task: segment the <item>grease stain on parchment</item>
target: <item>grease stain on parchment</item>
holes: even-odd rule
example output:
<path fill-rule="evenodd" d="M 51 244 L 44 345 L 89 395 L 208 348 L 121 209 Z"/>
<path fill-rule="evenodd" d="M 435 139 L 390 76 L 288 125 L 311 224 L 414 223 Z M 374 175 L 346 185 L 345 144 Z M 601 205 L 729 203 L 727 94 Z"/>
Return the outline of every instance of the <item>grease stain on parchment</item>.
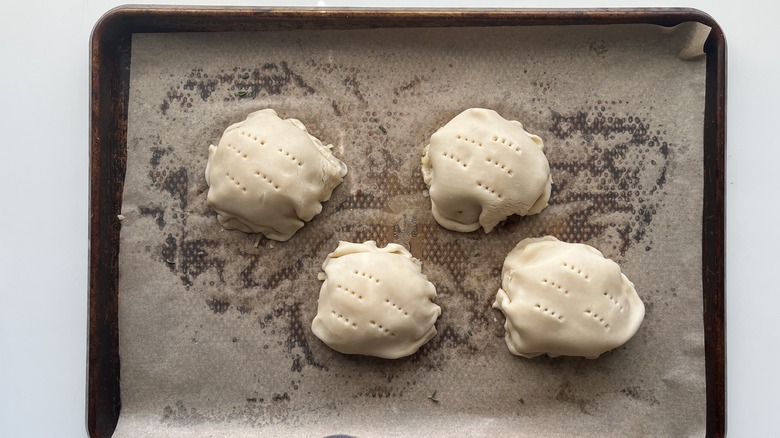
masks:
<path fill-rule="evenodd" d="M 215 268 L 220 280 L 224 282 L 224 273 L 226 262 L 221 256 L 210 253 L 221 245 L 217 241 L 208 239 L 189 239 L 186 235 L 178 238 L 169 233 L 161 249 L 162 263 L 166 264 L 172 272 L 176 272 L 185 286 L 192 286 L 194 279 L 210 268 Z"/>
<path fill-rule="evenodd" d="M 571 382 L 565 382 L 560 385 L 555 396 L 555 400 L 559 401 L 559 402 L 571 404 L 577 407 L 581 413 L 592 416 L 598 409 L 597 399 L 592 396 L 592 394 L 578 394 L 572 387 Z"/>
<path fill-rule="evenodd" d="M 642 243 L 652 224 L 654 215 L 663 205 L 663 192 L 672 164 L 670 145 L 659 129 L 653 132 L 651 122 L 619 111 L 629 103 L 600 101 L 584 110 L 565 113 L 551 112 L 549 131 L 554 136 L 546 141 L 548 157 L 554 182 L 548 212 L 525 218 L 512 217 L 506 222 L 511 231 L 518 222 L 528 229 L 528 235 L 552 234 L 562 240 L 572 242 L 602 242 L 608 244 L 623 257 L 633 245 Z M 565 208 L 565 215 L 550 215 L 557 205 Z"/>
<path fill-rule="evenodd" d="M 652 389 L 643 388 L 639 386 L 628 386 L 619 391 L 624 395 L 629 398 L 633 400 L 645 403 L 651 405 L 659 405 L 660 403 Z"/>
<path fill-rule="evenodd" d="M 159 206 L 139 206 L 139 211 L 142 216 L 149 216 L 155 219 L 156 224 L 161 231 L 166 226 L 165 216 L 165 211 L 163 207 Z"/>
<path fill-rule="evenodd" d="M 222 99 L 229 101 L 244 98 L 253 98 L 264 95 L 271 96 L 282 94 L 290 88 L 295 88 L 306 94 L 313 94 L 317 92 L 297 73 L 285 61 L 277 63 L 269 62 L 255 68 L 245 67 L 241 68 L 236 67 L 231 70 L 222 70 L 217 73 L 209 73 L 200 68 L 191 70 L 179 83 L 171 86 L 159 106 L 160 111 L 164 116 L 174 104 L 178 104 L 179 108 L 185 111 L 198 102 L 208 102 L 217 90 L 224 90 L 232 93 Z"/>
<path fill-rule="evenodd" d="M 192 426 L 207 423 L 241 422 L 256 427 L 263 427 L 283 422 L 292 423 L 299 423 L 299 414 L 289 409 L 291 398 L 290 394 L 286 392 L 274 393 L 268 398 L 255 396 L 245 398 L 244 403 L 238 403 L 230 410 L 221 410 L 210 408 L 198 408 L 194 406 L 187 406 L 184 401 L 178 400 L 171 405 L 167 405 L 163 408 L 159 418 L 161 423 L 179 427 Z"/>
<path fill-rule="evenodd" d="M 299 349 L 303 354 L 303 358 L 306 364 L 318 369 L 327 371 L 328 367 L 316 360 L 309 344 L 307 334 L 311 331 L 304 329 L 310 325 L 310 321 L 304 321 L 302 317 L 301 303 L 297 302 L 289 305 L 284 305 L 276 309 L 273 313 L 273 317 L 283 319 L 286 323 L 286 332 L 288 336 L 284 343 L 284 347 L 289 354 L 293 354 L 295 350 Z M 291 367 L 291 371 L 301 372 L 302 368 L 300 356 L 296 354 Z"/>

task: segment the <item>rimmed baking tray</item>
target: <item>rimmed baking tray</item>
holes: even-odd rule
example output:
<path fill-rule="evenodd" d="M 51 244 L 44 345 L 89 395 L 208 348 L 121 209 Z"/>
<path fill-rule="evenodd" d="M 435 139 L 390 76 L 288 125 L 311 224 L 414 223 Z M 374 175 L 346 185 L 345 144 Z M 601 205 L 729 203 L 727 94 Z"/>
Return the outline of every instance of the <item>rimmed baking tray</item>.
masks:
<path fill-rule="evenodd" d="M 395 180 L 382 179 L 380 174 L 362 173 L 358 165 L 321 215 L 303 230 L 334 222 L 353 222 L 353 227 L 335 229 L 334 238 L 375 239 L 383 244 L 394 240 L 409 245 L 414 253 L 430 266 L 429 276 L 442 282 L 439 301 L 452 309 L 453 319 L 440 321 L 440 336 L 443 339 L 436 347 L 448 350 L 432 362 L 430 349 L 419 353 L 419 361 L 410 360 L 386 372 L 387 386 L 368 386 L 349 395 L 355 403 L 320 407 L 296 415 L 270 415 L 269 412 L 290 413 L 296 409 L 293 389 L 267 391 L 258 383 L 235 410 L 235 417 L 265 416 L 274 421 L 250 422 L 249 430 L 269 433 L 320 433 L 327 429 L 307 428 L 306 416 L 326 420 L 342 412 L 346 422 L 342 431 L 383 435 L 404 432 L 404 422 L 420 427 L 428 424 L 425 417 L 439 409 L 441 418 L 463 418 L 457 427 L 467 427 L 468 434 L 534 431 L 519 425 L 555 418 L 548 414 L 561 406 L 563 416 L 570 407 L 576 415 L 595 419 L 608 412 L 621 417 L 646 410 L 648 413 L 667 402 L 652 386 L 643 386 L 629 378 L 616 387 L 617 393 L 596 393 L 591 400 L 578 389 L 578 382 L 566 380 L 547 392 L 511 398 L 521 408 L 509 415 L 486 416 L 473 405 L 490 404 L 483 392 L 475 391 L 475 400 L 446 400 L 458 393 L 446 368 L 464 363 L 450 357 L 469 351 L 473 361 L 485 361 L 502 351 L 499 322 L 489 310 L 459 315 L 454 305 L 473 303 L 477 307 L 489 301 L 490 291 L 479 291 L 459 270 L 473 262 L 463 254 L 480 237 L 472 233 L 467 244 L 454 242 L 462 236 L 447 234 L 424 220 L 426 200 L 418 183 L 407 183 L 404 177 L 414 176 L 414 158 L 401 158 L 394 151 L 424 147 L 424 133 L 436 128 L 456 113 L 425 93 L 452 93 L 454 80 L 467 80 L 456 75 L 449 79 L 441 71 L 447 67 L 469 69 L 470 62 L 458 63 L 457 46 L 486 38 L 484 46 L 489 55 L 511 54 L 521 56 L 507 47 L 522 46 L 522 41 L 538 39 L 563 53 L 583 39 L 583 51 L 595 60 L 611 56 L 636 43 L 632 39 L 633 28 L 640 32 L 645 24 L 671 29 L 683 24 L 697 23 L 710 28 L 703 46 L 703 111 L 695 127 L 702 145 L 695 145 L 690 171 L 696 178 L 695 202 L 687 208 L 695 215 L 695 225 L 683 221 L 701 232 L 692 241 L 701 277 L 686 279 L 701 287 L 695 291 L 700 304 L 703 344 L 702 380 L 706 382 L 701 428 L 708 436 L 723 436 L 725 432 L 724 274 L 725 39 L 717 23 L 704 13 L 690 9 L 640 9 L 640 10 L 326 10 L 262 9 L 261 8 L 156 8 L 156 7 L 121 7 L 108 13 L 95 26 L 91 46 L 90 320 L 89 321 L 88 429 L 91 436 L 111 436 L 117 426 L 123 406 L 120 395 L 120 352 L 130 368 L 130 382 L 140 374 L 133 374 L 142 365 L 130 345 L 125 353 L 120 345 L 120 339 L 134 340 L 132 300 L 125 300 L 129 306 L 120 316 L 121 258 L 119 254 L 123 220 L 125 228 L 132 231 L 135 218 L 122 206 L 131 183 L 125 180 L 134 167 L 132 148 L 128 154 L 128 119 L 132 119 L 133 105 L 143 106 L 169 123 L 173 117 L 167 113 L 179 110 L 180 115 L 198 121 L 198 113 L 187 113 L 187 104 L 207 104 L 211 94 L 236 107 L 226 119 L 258 105 L 273 105 L 300 118 L 314 131 L 335 138 L 341 131 L 381 144 L 374 149 L 350 148 L 347 140 L 331 140 L 339 154 L 355 159 L 365 153 L 364 168 L 380 164 L 395 173 Z M 565 89 L 566 74 L 548 81 L 536 80 L 548 73 L 542 60 L 522 73 L 530 76 L 518 80 L 536 91 L 522 91 L 519 95 L 532 97 L 521 105 L 513 103 L 518 97 L 511 93 L 477 103 L 499 105 L 504 113 L 520 113 L 527 127 L 541 130 L 546 138 L 552 166 L 559 173 L 557 195 L 568 201 L 550 207 L 546 218 L 511 221 L 484 239 L 493 239 L 496 249 L 481 257 L 500 268 L 501 256 L 518 238 L 534 233 L 554 233 L 570 240 L 579 240 L 607 246 L 606 253 L 637 272 L 634 281 L 645 287 L 664 280 L 651 276 L 644 278 L 639 268 L 646 263 L 662 271 L 665 267 L 651 255 L 667 244 L 660 241 L 649 242 L 648 235 L 664 240 L 676 225 L 675 216 L 656 212 L 646 206 L 669 209 L 669 205 L 640 203 L 635 198 L 617 199 L 606 193 L 592 198 L 572 190 L 577 184 L 587 184 L 576 177 L 583 168 L 607 172 L 603 183 L 609 186 L 609 176 L 626 173 L 625 163 L 607 159 L 587 164 L 583 158 L 562 159 L 576 151 L 577 146 L 602 142 L 604 157 L 614 150 L 640 150 L 637 163 L 663 156 L 669 166 L 653 167 L 650 174 L 637 167 L 637 181 L 654 177 L 653 187 L 642 187 L 652 194 L 658 190 L 673 204 L 680 201 L 673 192 L 674 184 L 685 184 L 685 157 L 691 154 L 685 144 L 666 139 L 659 111 L 648 98 L 647 102 L 582 99 L 583 111 L 576 111 L 577 107 L 554 107 L 557 98 L 549 96 Z M 334 384 L 350 389 L 347 381 L 360 380 L 338 374 L 338 368 L 382 370 L 385 365 L 378 361 L 344 360 L 332 355 L 298 322 L 311 316 L 310 305 L 302 310 L 297 301 L 262 310 L 264 299 L 230 294 L 231 284 L 215 287 L 221 290 L 222 296 L 206 296 L 208 311 L 217 319 L 236 311 L 233 322 L 214 319 L 223 328 L 239 319 L 255 319 L 270 331 L 287 330 L 287 346 L 280 342 L 279 355 L 293 360 L 291 372 L 301 374 L 303 368 L 304 382 L 291 382 L 295 390 L 308 382 L 313 392 L 327 395 Z M 172 93 L 163 93 L 159 102 L 143 102 L 144 91 L 133 95 L 131 83 L 146 85 L 141 81 L 148 70 L 135 72 L 132 54 L 136 53 L 138 65 L 152 66 L 154 59 L 147 54 L 157 49 L 183 44 L 207 51 L 258 43 L 267 52 L 297 47 L 309 57 L 300 61 L 226 66 L 214 71 L 173 72 L 171 82 L 161 84 Z M 178 430 L 183 433 L 229 433 L 232 420 L 224 415 L 193 415 L 195 408 L 173 398 L 158 414 L 150 413 L 146 431 L 163 435 Z M 298 250 L 281 243 L 274 254 L 273 246 L 264 240 L 257 252 L 246 256 L 255 264 L 247 275 L 246 266 L 236 265 L 250 290 L 273 292 L 303 281 L 309 288 L 316 280 L 296 280 L 289 270 L 284 276 L 255 269 L 262 257 L 281 257 Z M 683 292 L 667 286 L 644 295 L 650 305 L 647 335 L 601 362 L 604 367 L 620 367 L 622 355 L 633 354 L 643 339 L 648 342 L 664 341 L 660 333 L 669 333 L 652 321 L 673 322 L 660 309 L 676 306 L 671 297 Z M 199 292 L 191 280 L 199 274 L 191 271 L 193 264 L 208 263 L 198 269 L 215 268 L 214 260 L 178 254 L 189 267 L 170 264 L 169 257 L 177 256 L 170 242 L 147 241 L 144 245 L 152 247 L 150 260 L 171 272 L 171 282 L 197 295 Z M 395 41 L 394 49 L 422 45 L 457 62 L 432 66 L 429 73 L 404 78 L 404 72 L 394 72 L 392 63 L 412 67 L 382 51 L 386 41 Z M 361 78 L 354 73 L 363 56 L 354 65 L 327 65 L 327 60 L 305 51 L 320 44 L 348 52 L 351 50 L 379 53 L 388 67 L 387 75 L 367 68 Z M 550 378 L 545 373 L 552 367 L 572 378 L 597 369 L 599 362 L 578 362 L 577 360 L 544 360 L 533 366 L 507 357 L 495 361 L 498 370 L 519 363 L 517 371 L 528 372 L 528 379 Z M 174 178 L 169 188 L 162 179 L 153 190 L 167 192 L 180 209 L 190 200 L 197 208 L 197 194 L 187 195 L 188 184 L 194 193 L 203 189 L 203 183 Z M 386 96 L 371 89 L 372 73 L 376 82 L 397 74 L 400 79 L 395 88 L 388 82 L 386 93 L 390 99 L 410 102 L 404 108 L 396 108 L 385 113 L 375 107 Z M 294 270 L 316 272 L 316 264 L 335 242 L 324 239 L 308 259 L 296 259 Z M 189 150 L 178 145 L 153 145 L 151 167 L 172 158 L 165 155 L 187 155 Z M 407 420 L 391 420 L 383 427 L 382 407 L 404 411 L 405 406 L 424 414 Z M 412 375 L 416 379 L 430 379 L 439 383 L 429 387 L 415 382 L 412 389 L 395 387 L 396 382 L 410 376 L 409 369 L 426 366 L 428 371 Z M 319 105 L 327 105 L 332 113 L 318 114 L 316 108 L 309 117 L 296 113 L 318 88 Z M 422 120 L 425 109 L 415 109 L 414 101 L 426 103 L 441 112 L 428 125 L 410 125 L 409 119 Z M 379 429 L 355 427 L 354 405 L 365 405 L 370 411 L 366 423 L 379 423 Z M 196 134 L 192 141 L 216 142 L 222 121 Z M 369 227 L 359 226 L 366 217 L 344 212 L 353 210 L 375 210 L 382 218 L 373 218 Z M 336 93 L 326 80 L 334 70 L 345 69 L 337 84 L 344 88 Z M 223 74 L 221 84 L 198 81 L 200 74 Z M 600 215 L 584 214 L 578 204 L 598 205 Z M 151 211 L 149 220 L 160 221 L 166 210 Z M 438 391 L 440 403 L 431 402 L 424 391 Z M 687 254 L 663 254 L 660 258 L 686 260 Z M 482 52 L 475 59 L 482 60 L 490 71 L 496 70 Z M 634 403 L 628 411 L 610 412 L 623 403 Z M 297 238 L 308 243 L 317 240 L 305 231 Z M 209 246 L 189 249 L 198 253 L 216 250 Z M 616 211 L 629 214 L 598 222 Z M 275 326 L 274 319 L 288 319 L 291 324 Z M 636 434 L 653 432 L 653 429 L 627 429 Z M 187 98 L 181 88 L 202 94 Z M 194 164 L 205 157 L 189 157 L 183 161 Z M 294 349 L 301 348 L 301 339 L 309 338 L 303 353 Z M 485 95 L 490 93 L 493 82 L 484 84 Z M 240 245 L 236 233 L 230 234 L 233 244 Z M 416 429 L 425 434 L 448 431 Z M 679 53 L 678 56 L 696 58 L 696 53 Z M 240 336 L 225 342 L 241 345 Z M 307 71 L 322 75 L 308 76 L 315 84 L 307 83 Z M 330 129 L 328 119 L 342 120 Z M 379 179 L 374 186 L 361 177 Z M 657 376 L 674 386 L 674 378 Z M 556 148 L 571 143 L 571 152 Z M 544 429 L 557 434 L 571 429 Z M 264 35 L 276 43 L 264 46 Z M 458 105 L 466 105 L 469 99 L 459 97 Z M 131 131 L 130 138 L 137 140 L 142 135 Z M 598 398 L 614 400 L 602 406 Z M 544 106 L 537 112 L 522 108 Z M 171 357 L 187 354 L 187 352 L 171 352 Z M 605 71 L 598 63 L 593 72 Z M 193 39 L 177 41 L 175 35 Z M 228 80 L 225 72 L 236 68 Z M 564 70 L 570 67 L 550 61 Z M 628 26 L 617 30 L 608 25 Z M 200 174 L 200 169 L 191 169 L 191 174 Z M 253 244 L 241 250 L 252 252 Z M 240 353 L 251 356 L 251 348 Z M 263 335 L 251 340 L 263 342 Z M 215 424 L 223 429 L 207 429 Z M 233 260 L 227 256 L 218 263 Z M 603 370 L 592 372 L 603 377 Z M 496 267 L 484 268 L 495 273 Z M 146 226 L 137 221 L 136 226 Z"/>

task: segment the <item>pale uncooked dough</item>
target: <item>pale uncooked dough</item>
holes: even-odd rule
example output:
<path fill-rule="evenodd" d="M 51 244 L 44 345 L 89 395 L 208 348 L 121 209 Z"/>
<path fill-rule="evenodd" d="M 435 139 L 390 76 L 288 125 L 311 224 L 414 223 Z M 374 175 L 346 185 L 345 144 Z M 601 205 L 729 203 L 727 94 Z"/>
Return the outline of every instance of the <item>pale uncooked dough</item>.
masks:
<path fill-rule="evenodd" d="M 506 120 L 493 110 L 473 108 L 461 113 L 433 134 L 422 158 L 422 171 L 425 183 L 429 186 L 432 213 L 436 221 L 445 228 L 461 232 L 470 232 L 482 227 L 487 234 L 498 224 L 512 214 L 524 216 L 538 213 L 546 207 L 550 196 L 552 181 L 548 162 L 543 152 L 543 143 L 540 137 L 527 133 L 520 122 Z"/>
<path fill-rule="evenodd" d="M 594 358 L 627 342 L 637 331 L 644 317 L 644 306 L 634 287 L 615 262 L 604 257 L 601 252 L 588 245 L 562 242 L 551 236 L 521 240 L 509 254 L 504 263 L 502 275 L 502 287 L 498 291 L 493 307 L 500 309 L 505 315 L 506 343 L 511 353 L 530 358 L 545 353 L 553 357 L 562 355 Z"/>
<path fill-rule="evenodd" d="M 236 229 L 249 233 L 261 233 L 270 239 L 284 241 L 290 239 L 293 234 L 322 210 L 321 202 L 328 201 L 335 187 L 339 185 L 347 172 L 347 166 L 331 154 L 332 145 L 325 145 L 318 139 L 308 133 L 305 127 L 299 120 L 291 119 L 282 120 L 273 109 L 265 109 L 250 114 L 245 121 L 227 127 L 217 147 L 211 144 L 205 178 L 209 186 L 208 203 L 217 213 L 219 221 L 225 229 Z"/>
<path fill-rule="evenodd" d="M 432 301 L 436 296 L 435 287 L 421 271 L 421 263 L 410 254 L 404 247 L 397 244 L 389 244 L 383 248 L 378 248 L 373 240 L 360 244 L 341 241 L 335 251 L 328 255 L 322 266 L 324 273 L 319 279 L 324 279 L 318 302 L 318 312 L 312 323 L 312 330 L 316 336 L 333 349 L 342 353 L 367 355 L 393 359 L 413 354 L 436 334 L 435 322 L 441 313 L 441 308 Z"/>

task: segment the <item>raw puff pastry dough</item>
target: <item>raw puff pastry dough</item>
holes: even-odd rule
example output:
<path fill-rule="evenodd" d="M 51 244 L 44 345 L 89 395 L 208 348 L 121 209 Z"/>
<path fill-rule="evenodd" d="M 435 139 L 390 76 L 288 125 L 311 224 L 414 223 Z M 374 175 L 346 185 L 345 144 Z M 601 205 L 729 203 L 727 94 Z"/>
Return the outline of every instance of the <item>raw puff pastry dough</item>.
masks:
<path fill-rule="evenodd" d="M 546 353 L 553 357 L 561 355 L 594 358 L 627 342 L 636 332 L 644 317 L 644 305 L 635 291 L 633 283 L 622 273 L 618 265 L 591 246 L 561 242 L 551 236 L 521 240 L 509 254 L 504 263 L 502 275 L 502 287 L 498 291 L 493 307 L 500 309 L 505 315 L 506 343 L 511 353 L 529 358 Z"/>
<path fill-rule="evenodd" d="M 324 146 L 321 141 L 308 133 L 304 125 L 296 119 L 281 120 L 273 109 L 265 109 L 250 114 L 245 121 L 227 127 L 217 147 L 211 144 L 205 178 L 209 186 L 208 203 L 217 213 L 219 221 L 225 229 L 236 229 L 249 233 L 261 233 L 272 240 L 285 241 L 322 210 L 321 202 L 328 201 L 335 187 L 339 185 L 347 172 L 347 166 L 331 154 L 331 145 Z"/>
<path fill-rule="evenodd" d="M 421 271 L 421 263 L 399 244 L 389 244 L 384 248 L 378 248 L 373 240 L 362 244 L 340 242 L 338 248 L 328 256 L 323 264 L 324 278 L 318 301 L 318 312 L 312 323 L 312 330 L 316 336 L 336 351 L 347 354 L 360 354 L 392 359 L 411 355 L 436 334 L 435 322 L 441 313 L 440 307 L 432 302 L 436 295 L 435 287 Z"/>
<path fill-rule="evenodd" d="M 461 113 L 433 134 L 422 158 L 422 171 L 425 183 L 429 186 L 432 213 L 436 221 L 444 227 L 454 231 L 469 232 L 482 227 L 487 234 L 498 224 L 512 214 L 525 216 L 538 213 L 546 207 L 550 196 L 552 181 L 548 162 L 543 152 L 543 142 L 539 137 L 526 132 L 520 122 L 506 120 L 493 110 L 473 108 Z"/>

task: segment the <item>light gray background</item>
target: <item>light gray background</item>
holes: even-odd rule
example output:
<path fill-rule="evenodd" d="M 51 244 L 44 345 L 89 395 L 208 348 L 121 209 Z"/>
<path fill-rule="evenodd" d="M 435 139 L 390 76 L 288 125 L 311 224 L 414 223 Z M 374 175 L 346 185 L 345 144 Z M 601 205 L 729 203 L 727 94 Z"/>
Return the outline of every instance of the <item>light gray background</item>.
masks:
<path fill-rule="evenodd" d="M 33 3 L 4 2 L 0 19 L 0 81 L 1 87 L 0 125 L 5 145 L 0 163 L 0 193 L 3 202 L 0 229 L 0 437 L 36 436 L 85 437 L 87 290 L 88 156 L 88 98 L 89 34 L 98 17 L 121 1 L 40 1 Z M 773 43 L 780 37 L 775 21 L 779 7 L 768 1 L 715 2 L 693 1 L 684 4 L 707 11 L 720 23 L 726 34 L 729 51 L 727 187 L 727 299 L 728 427 L 730 436 L 774 436 L 777 432 L 773 424 L 780 382 L 776 369 L 780 358 L 776 337 L 780 324 L 774 313 L 780 299 L 771 275 L 777 271 L 773 257 L 779 240 L 774 230 L 778 210 L 775 189 L 779 187 L 776 166 L 780 156 L 774 128 L 778 117 L 780 54 Z M 403 0 L 392 4 L 398 7 L 605 7 L 680 6 L 671 2 L 645 1 L 491 1 L 480 3 L 464 0 L 435 1 Z M 391 2 L 325 1 L 229 2 L 234 5 L 381 6 Z M 181 1 L 169 0 L 167 4 L 229 4 L 225 2 Z"/>

